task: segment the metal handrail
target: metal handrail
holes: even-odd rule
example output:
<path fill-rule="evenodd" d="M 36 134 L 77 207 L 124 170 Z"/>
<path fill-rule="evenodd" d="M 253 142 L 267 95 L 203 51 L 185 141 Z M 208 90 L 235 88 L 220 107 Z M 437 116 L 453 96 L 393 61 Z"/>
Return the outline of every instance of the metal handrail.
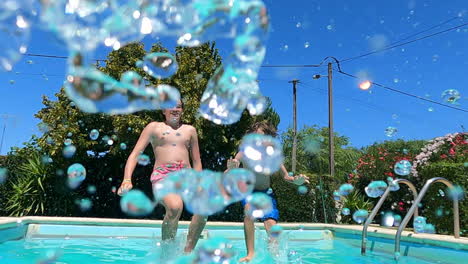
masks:
<path fill-rule="evenodd" d="M 395 250 L 394 255 L 396 260 L 398 260 L 400 253 L 400 241 L 402 232 L 408 223 L 414 211 L 417 210 L 419 204 L 426 193 L 429 187 L 434 183 L 440 182 L 445 184 L 450 189 L 454 188 L 453 184 L 445 178 L 440 177 L 436 177 L 428 180 L 426 182 L 415 201 L 414 201 L 412 206 L 402 221 L 400 225 L 396 234 L 395 241 Z M 453 203 L 454 225 L 454 238 L 460 238 L 459 213 L 458 200 L 454 198 Z"/>
<path fill-rule="evenodd" d="M 367 235 L 367 231 L 368 227 L 371 223 L 390 192 L 390 190 L 391 186 L 389 185 L 381 197 L 376 205 L 373 209 L 370 215 L 367 219 L 363 227 L 362 236 L 361 251 L 361 255 L 365 255 L 366 251 Z M 412 192 L 415 200 L 417 199 L 418 195 L 417 191 L 415 187 L 409 180 L 405 179 L 397 179 L 392 182 L 397 183 L 403 183 L 407 185 Z M 414 213 L 414 217 L 418 217 L 418 212 L 417 207 Z"/>

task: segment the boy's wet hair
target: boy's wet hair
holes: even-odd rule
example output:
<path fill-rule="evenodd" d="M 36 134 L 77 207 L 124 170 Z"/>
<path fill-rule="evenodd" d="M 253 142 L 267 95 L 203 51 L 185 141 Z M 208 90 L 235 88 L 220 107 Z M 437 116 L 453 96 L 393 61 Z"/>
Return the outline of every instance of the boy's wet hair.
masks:
<path fill-rule="evenodd" d="M 269 135 L 275 137 L 277 136 L 277 129 L 271 123 L 266 120 L 262 120 L 254 123 L 251 125 L 248 131 L 248 133 L 253 133 L 256 131 L 261 128 L 266 135 Z"/>

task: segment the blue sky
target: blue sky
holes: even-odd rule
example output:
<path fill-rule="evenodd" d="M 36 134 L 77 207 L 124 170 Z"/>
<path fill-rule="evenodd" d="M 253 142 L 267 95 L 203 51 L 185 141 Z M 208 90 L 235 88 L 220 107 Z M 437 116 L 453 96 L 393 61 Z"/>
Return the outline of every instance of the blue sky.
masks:
<path fill-rule="evenodd" d="M 450 22 L 413 38 L 417 38 L 468 22 L 466 0 L 441 1 L 437 0 L 383 1 L 357 0 L 353 1 L 335 0 L 325 1 L 303 0 L 276 1 L 266 0 L 272 21 L 272 30 L 267 46 L 267 54 L 263 65 L 292 65 L 319 64 L 326 56 L 333 56 L 340 60 L 362 54 L 389 44 L 453 18 Z M 335 129 L 339 134 L 348 136 L 354 146 L 359 147 L 388 139 L 428 139 L 449 133 L 462 131 L 462 125 L 468 130 L 468 113 L 447 108 L 373 86 L 367 91 L 359 90 L 357 80 L 334 72 L 334 107 Z M 443 103 L 441 95 L 445 89 L 456 89 L 462 94 L 457 106 L 468 110 L 468 25 L 454 30 L 369 56 L 342 63 L 342 70 L 353 75 L 365 74 L 373 81 L 409 93 Z M 41 95 L 53 96 L 59 89 L 64 79 L 66 60 L 23 56 L 11 72 L 0 72 L 0 135 L 6 124 L 4 144 L 0 154 L 4 154 L 13 146 L 19 146 L 34 134 L 38 134 L 37 126 L 38 120 L 32 116 L 42 107 Z M 280 131 L 292 125 L 292 86 L 288 81 L 298 78 L 301 82 L 298 86 L 298 127 L 316 124 L 322 126 L 328 126 L 327 81 L 326 77 L 317 80 L 311 79 L 314 74 L 326 74 L 326 67 L 316 68 L 262 68 L 259 76 L 261 92 L 272 99 L 274 108 L 281 116 Z M 67 56 L 67 51 L 52 34 L 35 28 L 29 43 L 28 53 Z M 398 133 L 393 138 L 387 138 L 383 131 L 389 126 L 397 127 Z M 232 49 L 229 41 L 220 41 L 218 47 L 224 55 Z M 174 45 L 175 39 L 163 38 L 164 44 L 170 47 Z M 147 48 L 154 40 L 146 39 Z"/>

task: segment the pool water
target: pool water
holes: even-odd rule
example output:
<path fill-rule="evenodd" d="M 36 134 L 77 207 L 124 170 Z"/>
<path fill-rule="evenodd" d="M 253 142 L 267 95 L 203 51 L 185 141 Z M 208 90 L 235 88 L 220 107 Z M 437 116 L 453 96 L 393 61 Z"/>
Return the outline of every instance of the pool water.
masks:
<path fill-rule="evenodd" d="M 161 252 L 165 252 L 172 257 L 181 255 L 184 243 L 182 231 L 175 242 L 169 245 L 160 245 L 159 239 L 115 237 L 103 238 L 70 237 L 66 236 L 58 238 L 31 238 L 4 242 L 0 244 L 0 263 L 16 264 L 37 263 L 43 264 L 52 263 L 67 264 L 77 263 L 81 264 L 90 263 L 142 263 L 151 264 L 168 262 L 170 261 L 161 261 Z M 360 256 L 360 240 L 358 236 L 339 235 L 331 239 L 309 240 L 283 240 L 277 252 L 278 257 L 273 258 L 267 249 L 266 235 L 264 231 L 259 231 L 256 242 L 256 247 L 258 251 L 257 258 L 250 263 L 312 263 L 331 264 L 356 263 L 375 264 L 379 263 L 422 264 L 445 263 L 449 264 L 462 263 L 468 258 L 468 251 L 432 247 L 428 246 L 402 243 L 402 255 L 411 255 L 403 257 L 397 263 L 392 256 L 393 244 L 390 240 L 378 239 L 370 239 L 367 256 Z M 236 253 L 235 259 L 245 256 L 246 252 L 243 238 L 231 240 Z M 419 250 L 418 257 L 410 256 L 415 252 Z M 230 230 L 223 230 L 223 233 L 229 234 Z"/>

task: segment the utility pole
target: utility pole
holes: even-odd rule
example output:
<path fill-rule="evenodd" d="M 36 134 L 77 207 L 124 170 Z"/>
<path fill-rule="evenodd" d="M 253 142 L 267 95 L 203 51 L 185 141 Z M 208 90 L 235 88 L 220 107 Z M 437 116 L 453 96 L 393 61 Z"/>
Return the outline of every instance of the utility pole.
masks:
<path fill-rule="evenodd" d="M 297 106 L 296 99 L 297 91 L 296 86 L 299 81 L 300 80 L 294 79 L 288 83 L 293 83 L 293 136 L 292 155 L 292 172 L 295 173 L 296 171 L 296 162 L 297 142 Z"/>
<path fill-rule="evenodd" d="M 2 131 L 2 133 L 0 141 L 0 154 L 3 148 L 4 137 L 6 129 L 7 119 L 11 119 L 15 118 L 15 116 L 7 114 L 0 114 L 0 118 L 4 119 L 4 123 Z"/>
<path fill-rule="evenodd" d="M 334 178 L 335 171 L 334 168 L 334 144 L 333 123 L 333 100 L 332 79 L 332 63 L 328 62 L 328 97 L 329 119 L 329 172 L 331 177 Z"/>

